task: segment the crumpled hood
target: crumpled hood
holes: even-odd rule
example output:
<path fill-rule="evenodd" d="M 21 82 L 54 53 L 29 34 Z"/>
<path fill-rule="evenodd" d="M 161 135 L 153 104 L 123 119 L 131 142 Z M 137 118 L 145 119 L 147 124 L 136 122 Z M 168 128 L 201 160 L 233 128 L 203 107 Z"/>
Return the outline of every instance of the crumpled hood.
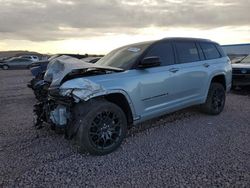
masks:
<path fill-rule="evenodd" d="M 64 77 L 71 72 L 75 70 L 83 69 L 96 68 L 105 70 L 116 71 L 122 71 L 123 69 L 112 67 L 106 66 L 102 66 L 90 63 L 84 62 L 83 60 L 79 60 L 79 59 L 64 55 L 62 56 L 61 56 L 52 60 L 48 65 L 44 78 L 45 81 L 50 82 L 51 82 L 50 87 L 59 86 Z"/>
<path fill-rule="evenodd" d="M 238 63 L 236 64 L 232 64 L 232 68 L 250 68 L 250 63 Z"/>

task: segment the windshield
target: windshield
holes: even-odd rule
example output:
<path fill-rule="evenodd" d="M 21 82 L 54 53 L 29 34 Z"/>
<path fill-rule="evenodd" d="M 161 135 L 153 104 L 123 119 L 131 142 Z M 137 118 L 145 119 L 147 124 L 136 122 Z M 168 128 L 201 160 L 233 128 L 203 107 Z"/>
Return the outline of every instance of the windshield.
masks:
<path fill-rule="evenodd" d="M 243 59 L 240 63 L 248 63 L 249 65 L 250 61 L 250 55 L 249 55 Z"/>
<path fill-rule="evenodd" d="M 147 47 L 153 43 L 154 42 L 146 42 L 142 43 L 134 44 L 122 47 L 119 48 L 112 51 L 95 63 L 98 65 L 107 66 L 108 66 L 125 69 L 126 70 L 130 68 L 141 54 L 147 49 Z"/>

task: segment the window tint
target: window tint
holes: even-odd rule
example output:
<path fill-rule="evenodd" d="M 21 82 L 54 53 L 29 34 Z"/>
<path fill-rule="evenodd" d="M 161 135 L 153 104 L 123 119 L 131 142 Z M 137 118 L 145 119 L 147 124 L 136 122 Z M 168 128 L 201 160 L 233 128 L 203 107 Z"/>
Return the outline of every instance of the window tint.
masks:
<path fill-rule="evenodd" d="M 200 60 L 198 51 L 194 42 L 177 42 L 175 43 L 176 49 L 178 56 L 179 63 L 186 63 L 191 62 L 198 61 Z"/>
<path fill-rule="evenodd" d="M 19 58 L 18 62 L 24 62 L 26 60 L 20 59 Z"/>
<path fill-rule="evenodd" d="M 221 46 L 217 44 L 216 43 L 216 47 L 222 57 L 225 57 L 226 55 Z"/>
<path fill-rule="evenodd" d="M 171 43 L 164 42 L 166 43 L 160 43 L 153 45 L 151 49 L 150 49 L 145 57 L 156 56 L 160 58 L 161 66 L 169 65 L 174 64 L 174 58 L 173 49 Z"/>
<path fill-rule="evenodd" d="M 26 59 L 28 60 L 23 59 L 19 59 L 15 62 L 28 62 L 30 60 Z"/>
<path fill-rule="evenodd" d="M 11 60 L 9 61 L 7 62 L 9 63 L 15 63 L 15 60 Z"/>
<path fill-rule="evenodd" d="M 208 59 L 215 59 L 220 57 L 220 54 L 214 44 L 210 43 L 200 43 L 202 49 L 207 60 Z"/>

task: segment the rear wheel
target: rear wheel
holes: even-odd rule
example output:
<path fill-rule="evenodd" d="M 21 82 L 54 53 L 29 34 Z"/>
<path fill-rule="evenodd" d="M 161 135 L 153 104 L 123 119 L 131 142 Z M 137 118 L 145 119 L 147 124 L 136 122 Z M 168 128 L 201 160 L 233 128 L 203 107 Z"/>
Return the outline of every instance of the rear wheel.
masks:
<path fill-rule="evenodd" d="M 3 70 L 8 70 L 9 68 L 9 66 L 8 65 L 4 65 L 2 66 Z"/>
<path fill-rule="evenodd" d="M 225 91 L 225 90 L 222 84 L 218 83 L 211 83 L 210 87 L 206 101 L 201 107 L 203 112 L 213 115 L 217 115 L 221 113 L 223 111 L 225 103 L 226 98 Z"/>
<path fill-rule="evenodd" d="M 94 101 L 89 101 L 88 105 L 79 104 L 83 106 L 77 107 L 78 111 L 75 118 L 76 122 L 75 122 L 79 128 L 77 133 L 78 143 L 80 147 L 80 152 L 84 152 L 86 151 L 94 155 L 104 155 L 112 152 L 118 148 L 126 135 L 127 129 L 127 119 L 122 109 L 118 106 L 113 103 L 109 102 L 105 100 L 96 100 Z M 86 108 L 84 109 L 79 111 L 81 108 Z M 85 111 L 87 106 L 88 111 Z M 80 113 L 83 112 L 84 114 Z"/>

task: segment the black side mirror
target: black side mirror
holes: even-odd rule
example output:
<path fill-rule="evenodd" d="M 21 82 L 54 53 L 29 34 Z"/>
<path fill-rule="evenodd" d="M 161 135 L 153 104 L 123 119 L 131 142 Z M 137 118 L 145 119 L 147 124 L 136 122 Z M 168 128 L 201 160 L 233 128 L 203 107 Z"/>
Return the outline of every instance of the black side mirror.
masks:
<path fill-rule="evenodd" d="M 146 68 L 155 67 L 160 65 L 160 58 L 156 56 L 150 56 L 152 57 L 148 57 L 144 58 L 138 66 L 138 68 Z"/>

